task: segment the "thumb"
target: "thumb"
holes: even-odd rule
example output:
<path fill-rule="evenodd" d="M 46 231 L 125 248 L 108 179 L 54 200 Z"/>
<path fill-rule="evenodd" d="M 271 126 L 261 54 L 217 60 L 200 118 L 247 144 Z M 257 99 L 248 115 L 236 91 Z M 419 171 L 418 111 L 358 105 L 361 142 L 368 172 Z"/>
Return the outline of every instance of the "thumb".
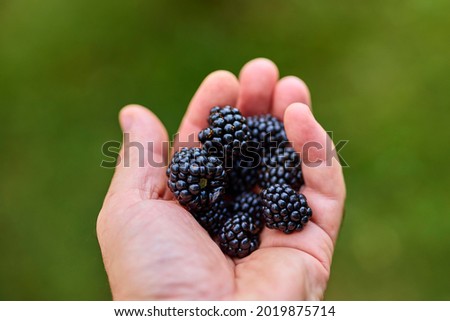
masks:
<path fill-rule="evenodd" d="M 150 111 L 142 106 L 134 105 L 130 105 L 123 108 L 119 115 L 119 119 L 123 132 L 123 142 L 112 181 L 107 196 L 128 194 L 126 200 L 129 201 L 163 197 L 166 189 L 165 171 L 169 144 L 167 133 L 163 125 L 157 117 Z"/>

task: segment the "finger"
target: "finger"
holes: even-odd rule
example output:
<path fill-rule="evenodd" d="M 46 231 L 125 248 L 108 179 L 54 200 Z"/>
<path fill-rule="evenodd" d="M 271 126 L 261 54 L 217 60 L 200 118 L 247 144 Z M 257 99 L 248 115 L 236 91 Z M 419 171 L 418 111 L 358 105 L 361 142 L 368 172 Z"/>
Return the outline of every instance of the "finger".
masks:
<path fill-rule="evenodd" d="M 270 60 L 263 58 L 257 58 L 247 63 L 242 69 L 239 76 L 240 84 L 240 89 L 238 102 L 237 106 L 245 116 L 269 113 L 271 107 L 273 94 L 276 83 L 278 79 L 279 72 L 275 64 Z"/>
<path fill-rule="evenodd" d="M 287 135 L 296 151 L 299 152 L 302 159 L 302 168 L 305 184 L 301 191 L 307 198 L 309 204 L 313 211 L 313 221 L 326 231 L 335 242 L 342 217 L 345 195 L 345 187 L 342 169 L 332 142 L 330 138 L 325 131 L 314 118 L 308 106 L 300 103 L 296 103 L 289 106 L 286 111 L 284 117 L 284 121 Z"/>
<path fill-rule="evenodd" d="M 284 113 L 288 106 L 293 103 L 298 102 L 311 106 L 310 93 L 308 88 L 304 82 L 297 77 L 293 76 L 287 76 L 278 81 L 275 88 L 273 97 L 273 101 L 271 113 L 273 115 L 279 119 L 283 119 Z"/>
<path fill-rule="evenodd" d="M 331 198 L 340 198 L 343 194 L 344 185 L 341 166 L 340 165 L 332 141 L 325 131 L 315 119 L 308 106 L 300 103 L 294 103 L 288 107 L 285 113 L 284 120 L 287 135 L 296 150 L 302 158 L 304 168 L 305 184 L 309 187 L 322 194 Z"/>
<path fill-rule="evenodd" d="M 157 117 L 147 109 L 141 106 L 135 105 L 130 105 L 123 108 L 119 115 L 120 122 L 124 136 L 123 142 L 110 188 L 108 192 L 108 196 L 117 195 L 130 195 L 124 200 L 133 201 L 151 198 L 158 198 L 163 196 L 166 189 L 165 166 L 166 166 L 168 147 L 168 135 L 163 125 Z"/>
<path fill-rule="evenodd" d="M 176 140 L 174 146 L 176 151 L 182 144 L 192 146 L 197 139 L 198 132 L 206 127 L 210 109 L 215 106 L 222 106 L 230 105 L 235 106 L 237 100 L 239 89 L 239 83 L 236 77 L 231 72 L 220 70 L 212 73 L 206 77 L 192 99 L 180 125 L 179 131 L 178 142 Z"/>

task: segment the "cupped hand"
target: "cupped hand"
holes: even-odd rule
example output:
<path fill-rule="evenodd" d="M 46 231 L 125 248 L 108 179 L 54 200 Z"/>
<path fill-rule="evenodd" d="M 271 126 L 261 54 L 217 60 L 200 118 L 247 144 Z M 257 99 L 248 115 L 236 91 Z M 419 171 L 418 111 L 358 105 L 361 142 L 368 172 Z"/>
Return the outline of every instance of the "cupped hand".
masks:
<path fill-rule="evenodd" d="M 167 132 L 157 117 L 145 108 L 135 105 L 124 107 L 119 117 L 123 132 L 128 134 L 131 143 L 125 156 L 123 146 L 116 169 L 97 222 L 97 233 L 113 297 L 117 300 L 315 300 L 323 298 L 330 273 L 331 260 L 343 213 L 345 194 L 345 186 L 341 168 L 334 154 L 327 154 L 326 143 L 330 138 L 314 118 L 310 109 L 310 96 L 306 85 L 298 78 L 291 76 L 278 80 L 278 70 L 270 60 L 256 59 L 243 66 L 238 79 L 231 73 L 224 71 L 213 72 L 205 79 L 192 99 L 179 129 L 179 141 L 187 141 L 207 125 L 207 118 L 211 107 L 230 105 L 237 106 L 245 116 L 270 113 L 284 120 L 287 136 L 303 159 L 304 186 L 299 190 L 306 196 L 313 211 L 312 219 L 301 232 L 286 235 L 279 231 L 263 228 L 259 249 L 243 259 L 232 259 L 224 255 L 194 218 L 174 200 L 167 188 L 166 167 L 160 164 L 167 163 Z M 129 163 L 124 162 L 124 156 L 128 157 Z M 138 142 L 143 149 L 136 147 Z"/>

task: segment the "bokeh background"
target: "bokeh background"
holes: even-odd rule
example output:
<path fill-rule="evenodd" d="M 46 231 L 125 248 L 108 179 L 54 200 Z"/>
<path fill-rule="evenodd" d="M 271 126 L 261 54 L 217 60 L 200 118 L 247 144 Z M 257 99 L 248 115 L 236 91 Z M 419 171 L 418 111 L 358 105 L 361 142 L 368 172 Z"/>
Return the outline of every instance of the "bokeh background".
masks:
<path fill-rule="evenodd" d="M 318 0 L 244 1 L 193 0 L 189 1 L 156 1 L 134 0 L 122 1 L 0 0 L 0 300 L 100 300 L 111 299 L 95 234 L 96 218 L 113 172 L 100 167 L 102 143 L 122 139 L 116 116 L 122 106 L 129 103 L 139 103 L 149 107 L 162 119 L 171 134 L 175 132 L 190 98 L 203 78 L 214 69 L 227 69 L 237 74 L 245 62 L 261 55 L 277 62 L 282 75 L 294 74 L 304 79 L 310 87 L 316 116 L 326 129 L 333 131 L 335 140 L 350 140 L 341 153 L 351 167 L 345 169 L 348 196 L 345 221 L 338 241 L 326 300 L 450 300 L 450 230 L 449 171 L 450 20 L 450 2 L 446 0 L 345 0 L 334 2 Z"/>

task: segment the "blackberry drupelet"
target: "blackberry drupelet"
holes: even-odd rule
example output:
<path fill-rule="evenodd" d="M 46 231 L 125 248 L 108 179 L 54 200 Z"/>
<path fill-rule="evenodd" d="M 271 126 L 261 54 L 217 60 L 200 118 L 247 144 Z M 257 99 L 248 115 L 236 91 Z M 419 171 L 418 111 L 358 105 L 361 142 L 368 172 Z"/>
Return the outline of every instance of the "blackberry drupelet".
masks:
<path fill-rule="evenodd" d="M 168 187 L 173 193 L 178 202 L 192 212 L 210 209 L 213 205 L 225 191 L 227 176 L 224 167 L 221 162 L 217 157 L 211 156 L 204 150 L 199 148 L 183 148 L 175 153 L 167 169 L 166 174 L 168 177 Z"/>
<path fill-rule="evenodd" d="M 217 236 L 221 228 L 227 219 L 232 216 L 231 207 L 229 203 L 223 200 L 215 202 L 209 210 L 197 212 L 193 212 L 192 214 L 199 223 L 212 237 Z"/>
<path fill-rule="evenodd" d="M 249 231 L 254 234 L 259 233 L 263 227 L 264 223 L 264 219 L 262 213 L 262 201 L 260 195 L 256 193 L 252 192 L 245 192 L 235 198 L 233 206 L 233 213 L 237 214 L 241 214 L 248 215 L 252 219 L 250 223 Z"/>
<path fill-rule="evenodd" d="M 281 145 L 285 145 L 288 141 L 284 127 L 283 123 L 279 120 L 270 114 L 266 114 L 262 115 L 251 116 L 247 118 L 247 124 L 250 131 L 252 137 L 252 141 L 260 144 L 260 147 L 266 150 L 266 153 L 271 149 L 269 148 L 278 147 Z"/>
<path fill-rule="evenodd" d="M 304 225 L 308 222 L 312 215 L 312 210 L 308 206 L 306 198 L 303 194 L 300 194 L 286 184 L 275 184 L 262 191 L 261 195 L 263 207 L 263 214 L 268 228 L 280 230 L 287 234 L 303 229 Z"/>
<path fill-rule="evenodd" d="M 252 224 L 252 220 L 249 215 L 235 214 L 224 223 L 219 235 L 219 246 L 223 252 L 231 257 L 243 258 L 243 257 L 247 256 L 258 248 L 259 244 L 259 238 L 258 234 L 252 234 L 249 229 Z"/>
<path fill-rule="evenodd" d="M 209 127 L 204 129 L 199 133 L 198 137 L 204 148 L 206 150 L 212 155 L 218 156 L 223 160 L 228 162 L 232 157 L 234 155 L 238 155 L 240 148 L 244 147 L 251 137 L 247 124 L 246 118 L 242 116 L 239 110 L 230 106 L 226 106 L 223 108 L 217 106 L 212 108 L 208 119 Z"/>
<path fill-rule="evenodd" d="M 304 182 L 301 169 L 301 160 L 297 152 L 292 147 L 288 146 L 283 148 L 279 148 L 274 151 L 272 155 L 269 155 L 263 159 L 262 165 L 258 173 L 258 183 L 263 189 L 275 184 L 287 184 L 297 191 Z"/>

